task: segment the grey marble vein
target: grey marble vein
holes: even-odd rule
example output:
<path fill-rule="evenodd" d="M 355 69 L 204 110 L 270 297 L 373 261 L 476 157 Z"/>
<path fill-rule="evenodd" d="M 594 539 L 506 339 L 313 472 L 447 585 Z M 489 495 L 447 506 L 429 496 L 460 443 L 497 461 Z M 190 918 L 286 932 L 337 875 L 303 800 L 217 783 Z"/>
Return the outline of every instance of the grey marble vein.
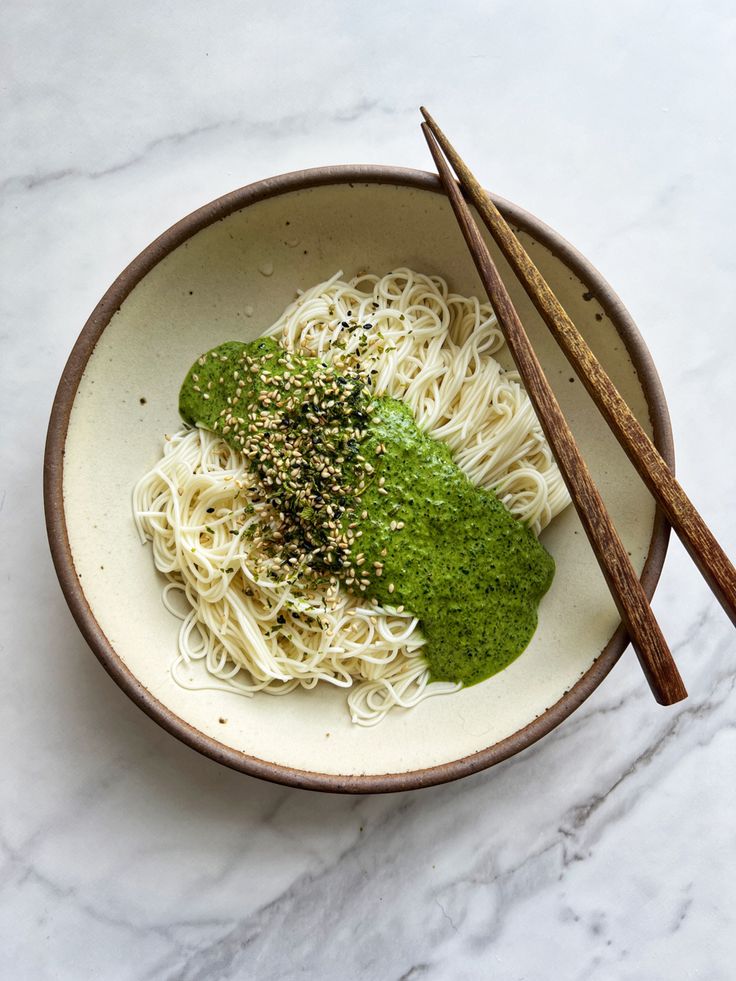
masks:
<path fill-rule="evenodd" d="M 354 123 L 373 115 L 394 115 L 401 110 L 405 113 L 414 110 L 407 107 L 401 109 L 373 100 L 362 98 L 333 111 L 316 114 L 295 113 L 282 118 L 265 120 L 250 120 L 246 117 L 235 117 L 197 126 L 182 132 L 171 133 L 149 141 L 132 155 L 101 169 L 86 170 L 81 168 L 68 168 L 46 172 L 38 172 L 11 175 L 0 182 L 0 196 L 19 191 L 32 191 L 50 184 L 79 179 L 95 181 L 128 169 L 148 160 L 149 156 L 158 150 L 179 147 L 195 139 L 226 129 L 237 129 L 249 139 L 266 139 L 277 140 L 290 139 L 301 134 L 331 126 Z"/>
<path fill-rule="evenodd" d="M 386 797 L 335 798 L 268 785 L 218 767 L 175 742 L 125 700 L 88 652 L 58 592 L 43 533 L 39 471 L 48 411 L 61 368 L 80 327 L 110 281 L 138 250 L 184 213 L 237 186 L 267 175 L 325 163 L 374 162 L 429 168 L 415 107 L 428 103 L 485 182 L 556 226 L 603 270 L 635 316 L 660 370 L 672 415 L 680 476 L 728 551 L 736 554 L 733 347 L 736 137 L 729 112 L 736 80 L 734 11 L 730 2 L 508 3 L 357 3 L 181 4 L 74 5 L 12 0 L 3 10 L 0 167 L 0 399 L 0 642 L 4 760 L 0 778 L 0 976 L 25 981 L 201 981 L 312 979 L 370 981 L 733 981 L 736 958 L 736 766 L 734 631 L 674 538 L 654 605 L 690 690 L 690 700 L 665 711 L 652 703 L 631 650 L 578 713 L 518 758 L 453 785 Z"/>

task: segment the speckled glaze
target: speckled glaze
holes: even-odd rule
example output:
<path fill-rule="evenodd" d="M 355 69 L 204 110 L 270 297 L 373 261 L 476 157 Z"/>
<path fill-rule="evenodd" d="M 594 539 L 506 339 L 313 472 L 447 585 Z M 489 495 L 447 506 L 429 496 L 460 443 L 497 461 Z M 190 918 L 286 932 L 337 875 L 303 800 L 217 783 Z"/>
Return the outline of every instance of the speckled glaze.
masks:
<path fill-rule="evenodd" d="M 207 205 L 165 232 L 126 269 L 93 312 L 69 359 L 54 402 L 47 446 L 45 497 L 51 550 L 66 598 L 90 646 L 119 685 L 166 729 L 204 754 L 256 776 L 314 789 L 361 792 L 409 789 L 453 779 L 493 764 L 528 746 L 570 714 L 601 681 L 623 651 L 626 640 L 596 562 L 571 508 L 542 537 L 558 565 L 555 581 L 541 605 L 539 628 L 527 652 L 505 671 L 486 682 L 452 696 L 428 700 L 410 712 L 395 712 L 370 731 L 350 725 L 343 693 L 329 688 L 282 697 L 242 698 L 229 693 L 184 691 L 169 678 L 178 624 L 161 603 L 162 580 L 154 570 L 149 549 L 139 545 L 130 513 L 130 492 L 135 481 L 159 456 L 163 434 L 178 429 L 177 392 L 194 355 L 227 339 L 253 340 L 294 296 L 294 292 L 342 269 L 347 277 L 363 269 L 381 273 L 402 265 L 445 276 L 454 290 L 477 295 L 481 287 L 437 179 L 421 172 L 377 167 L 340 167 L 298 172 L 248 186 Z M 665 403 L 653 365 L 631 319 L 602 277 L 556 234 L 516 207 L 497 199 L 499 207 L 520 233 L 528 251 L 668 461 L 672 462 L 671 436 Z M 668 534 L 651 499 L 495 249 L 494 256 L 635 565 L 651 595 L 664 559 Z"/>

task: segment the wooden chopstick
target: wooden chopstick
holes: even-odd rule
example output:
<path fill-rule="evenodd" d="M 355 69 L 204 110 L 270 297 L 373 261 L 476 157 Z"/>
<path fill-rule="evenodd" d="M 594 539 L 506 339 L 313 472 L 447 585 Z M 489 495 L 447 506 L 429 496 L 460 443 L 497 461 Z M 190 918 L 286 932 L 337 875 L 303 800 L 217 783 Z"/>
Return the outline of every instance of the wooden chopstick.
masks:
<path fill-rule="evenodd" d="M 679 701 L 688 696 L 685 687 L 629 557 L 618 535 L 533 349 L 486 245 L 435 138 L 427 124 L 423 123 L 422 128 L 442 182 L 495 312 L 510 351 L 569 491 L 574 504 L 656 700 L 665 706 Z"/>
<path fill-rule="evenodd" d="M 423 106 L 421 110 L 429 128 L 449 160 L 463 188 L 469 195 L 487 227 L 573 368 L 646 485 L 655 498 L 704 578 L 733 623 L 736 624 L 736 570 L 720 545 L 594 354 L 575 326 L 488 194 L 481 186 L 427 111 Z"/>

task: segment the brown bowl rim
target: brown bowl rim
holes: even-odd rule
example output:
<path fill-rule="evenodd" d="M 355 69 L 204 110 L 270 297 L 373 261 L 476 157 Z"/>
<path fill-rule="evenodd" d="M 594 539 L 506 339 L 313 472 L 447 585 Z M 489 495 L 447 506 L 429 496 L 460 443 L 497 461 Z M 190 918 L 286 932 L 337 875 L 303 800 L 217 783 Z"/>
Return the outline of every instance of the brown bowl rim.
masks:
<path fill-rule="evenodd" d="M 96 306 L 75 343 L 62 374 L 51 410 L 44 457 L 44 504 L 47 532 L 55 569 L 68 606 L 85 640 L 113 680 L 147 715 L 182 742 L 215 761 L 255 777 L 298 788 L 339 793 L 377 793 L 405 791 L 445 783 L 493 766 L 530 746 L 561 723 L 597 688 L 629 644 L 624 628 L 620 625 L 586 673 L 552 706 L 526 726 L 497 743 L 458 760 L 423 769 L 396 773 L 345 775 L 305 771 L 254 757 L 227 746 L 194 728 L 153 696 L 121 660 L 99 625 L 83 591 L 75 569 L 65 519 L 63 499 L 63 465 L 65 444 L 72 406 L 82 374 L 100 336 L 129 293 L 165 257 L 199 231 L 245 207 L 274 196 L 330 184 L 376 183 L 443 193 L 438 177 L 428 172 L 382 165 L 341 165 L 295 171 L 252 183 L 221 196 L 184 217 L 155 239 L 119 275 Z M 557 233 L 527 211 L 493 194 L 492 198 L 511 224 L 529 233 L 569 267 L 594 296 L 618 332 L 633 363 L 643 389 L 653 427 L 654 443 L 668 464 L 674 467 L 674 449 L 669 414 L 659 376 L 643 339 L 623 303 L 595 267 Z M 657 509 L 649 550 L 641 578 L 647 597 L 652 597 L 666 556 L 670 526 Z"/>

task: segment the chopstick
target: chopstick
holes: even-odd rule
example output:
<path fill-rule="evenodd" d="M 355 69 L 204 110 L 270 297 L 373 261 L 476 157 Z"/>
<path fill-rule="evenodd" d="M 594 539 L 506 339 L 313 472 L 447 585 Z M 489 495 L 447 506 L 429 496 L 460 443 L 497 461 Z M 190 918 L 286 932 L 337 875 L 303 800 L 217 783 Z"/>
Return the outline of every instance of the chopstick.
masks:
<path fill-rule="evenodd" d="M 504 335 L 507 344 L 572 499 L 653 694 L 660 704 L 669 705 L 686 698 L 687 692 L 640 582 L 579 450 L 486 245 L 434 136 L 426 122 L 422 128 L 444 187 Z"/>
<path fill-rule="evenodd" d="M 619 442 L 659 505 L 709 586 L 732 622 L 736 625 L 736 570 L 722 548 L 594 354 L 487 193 L 480 185 L 426 109 L 420 109 L 429 128 L 449 160 L 462 186 L 468 193 L 487 227 L 567 358 Z"/>

